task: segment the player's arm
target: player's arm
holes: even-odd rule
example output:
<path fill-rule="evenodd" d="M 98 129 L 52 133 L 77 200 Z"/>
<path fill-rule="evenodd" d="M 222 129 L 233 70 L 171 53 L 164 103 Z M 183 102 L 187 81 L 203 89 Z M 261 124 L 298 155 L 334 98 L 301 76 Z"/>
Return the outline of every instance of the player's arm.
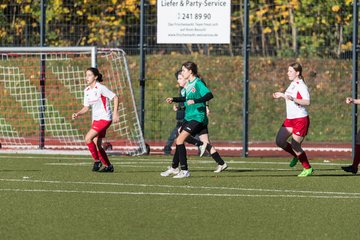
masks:
<path fill-rule="evenodd" d="M 305 106 L 309 106 L 310 104 L 310 99 L 299 99 L 292 97 L 288 95 L 286 95 L 286 98 L 291 101 L 292 101 L 297 104 L 300 105 Z"/>
<path fill-rule="evenodd" d="M 282 98 L 286 99 L 285 94 L 281 92 L 276 92 L 272 94 L 273 98 L 278 99 L 278 98 Z"/>
<path fill-rule="evenodd" d="M 171 97 L 173 98 L 168 98 L 167 97 L 166 102 L 170 104 L 170 103 L 177 102 L 184 102 L 186 101 L 186 97 Z"/>
<path fill-rule="evenodd" d="M 356 104 L 360 104 L 360 99 L 354 99 L 350 97 L 347 97 L 346 100 L 347 105 L 348 104 L 353 104 L 351 103 Z"/>
<path fill-rule="evenodd" d="M 113 113 L 113 122 L 115 123 L 119 122 L 118 106 L 119 104 L 119 98 L 115 95 L 113 98 L 113 104 L 114 108 Z"/>
<path fill-rule="evenodd" d="M 72 115 L 72 119 L 75 119 L 84 114 L 89 110 L 89 107 L 88 106 L 84 106 L 81 110 L 76 113 L 73 113 Z"/>

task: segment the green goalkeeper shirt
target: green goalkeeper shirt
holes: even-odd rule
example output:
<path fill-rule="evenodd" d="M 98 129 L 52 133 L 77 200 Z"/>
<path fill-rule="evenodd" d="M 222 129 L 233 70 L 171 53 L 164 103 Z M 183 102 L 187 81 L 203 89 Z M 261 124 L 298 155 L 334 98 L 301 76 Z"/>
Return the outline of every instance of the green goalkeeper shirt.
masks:
<path fill-rule="evenodd" d="M 196 103 L 189 105 L 187 103 L 188 100 L 193 100 L 198 99 L 204 96 L 208 93 L 210 93 L 210 91 L 200 79 L 196 77 L 193 81 L 189 81 L 182 91 L 182 95 L 186 97 L 185 108 L 185 120 L 188 121 L 194 120 L 204 124 L 206 125 L 208 124 L 208 120 L 206 112 L 206 104 L 205 102 L 201 103 Z"/>

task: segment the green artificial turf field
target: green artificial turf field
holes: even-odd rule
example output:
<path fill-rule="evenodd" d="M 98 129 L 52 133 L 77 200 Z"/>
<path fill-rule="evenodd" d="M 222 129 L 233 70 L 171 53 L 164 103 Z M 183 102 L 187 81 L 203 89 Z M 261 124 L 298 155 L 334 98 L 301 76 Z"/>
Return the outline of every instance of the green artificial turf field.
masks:
<path fill-rule="evenodd" d="M 115 167 L 115 173 L 91 173 L 92 162 L 89 156 L 39 155 L 2 154 L 0 158 L 0 239 L 148 239 L 271 239 L 275 240 L 290 239 L 355 239 L 358 235 L 357 225 L 360 209 L 360 178 L 343 172 L 339 166 L 348 164 L 348 161 L 311 161 L 316 171 L 314 176 L 303 178 L 296 177 L 301 170 L 300 165 L 292 169 L 288 167 L 288 159 L 264 158 L 225 158 L 229 166 L 228 170 L 219 174 L 211 172 L 216 168 L 211 158 L 189 157 L 191 177 L 184 179 L 165 178 L 158 174 L 170 165 L 171 157 L 162 156 L 132 157 L 112 156 L 111 160 Z"/>

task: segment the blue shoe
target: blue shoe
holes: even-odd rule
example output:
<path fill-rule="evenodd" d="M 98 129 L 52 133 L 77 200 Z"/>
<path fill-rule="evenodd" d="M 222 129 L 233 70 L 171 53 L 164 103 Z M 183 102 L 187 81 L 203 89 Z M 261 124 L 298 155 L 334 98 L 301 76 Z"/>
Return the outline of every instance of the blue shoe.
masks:
<path fill-rule="evenodd" d="M 94 171 L 95 172 L 100 170 L 98 169 L 100 169 L 102 165 L 101 161 L 95 161 L 93 165 L 92 171 Z"/>
<path fill-rule="evenodd" d="M 355 168 L 351 165 L 349 166 L 340 167 L 346 172 L 350 172 L 354 174 L 357 174 L 358 170 L 358 168 Z"/>
<path fill-rule="evenodd" d="M 98 172 L 114 172 L 114 168 L 112 164 L 108 165 L 110 166 L 106 166 L 99 170 Z"/>

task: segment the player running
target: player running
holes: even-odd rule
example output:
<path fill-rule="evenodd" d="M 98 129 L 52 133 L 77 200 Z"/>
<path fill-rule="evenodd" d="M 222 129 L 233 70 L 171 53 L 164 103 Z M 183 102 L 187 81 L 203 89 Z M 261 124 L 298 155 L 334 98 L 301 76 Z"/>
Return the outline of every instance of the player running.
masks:
<path fill-rule="evenodd" d="M 168 98 L 165 100 L 169 103 L 176 102 L 185 102 L 185 120 L 181 127 L 179 135 L 176 140 L 176 150 L 173 159 L 173 163 L 171 167 L 169 167 L 167 171 L 161 173 L 161 176 L 168 176 L 172 174 L 176 174 L 173 178 L 184 178 L 190 176 L 187 163 L 186 149 L 184 143 L 186 141 L 195 145 L 195 140 L 191 138 L 197 134 L 198 134 L 201 140 L 203 140 L 204 144 L 200 141 L 202 152 L 201 156 L 205 150 L 208 150 L 213 158 L 218 164 L 218 166 L 215 172 L 221 172 L 227 168 L 226 164 L 212 145 L 210 145 L 208 138 L 208 120 L 206 110 L 206 102 L 213 98 L 212 94 L 201 79 L 199 77 L 196 64 L 192 62 L 187 62 L 182 65 L 182 77 L 187 81 L 182 91 L 182 97 Z M 178 167 L 179 161 L 181 170 Z"/>
<path fill-rule="evenodd" d="M 89 86 L 84 89 L 84 101 L 83 103 L 84 107 L 78 112 L 72 114 L 72 119 L 75 119 L 84 114 L 92 107 L 92 126 L 88 133 L 86 134 L 85 141 L 94 160 L 92 171 L 107 172 L 113 172 L 115 167 L 111 164 L 105 151 L 102 147 L 102 139 L 105 137 L 107 128 L 111 125 L 112 121 L 116 124 L 119 120 L 118 111 L 118 97 L 104 85 L 99 83 L 103 81 L 102 76 L 97 68 L 88 68 L 86 71 L 86 82 Z M 113 100 L 114 110 L 112 115 L 110 107 L 110 101 Z M 100 169 L 103 164 L 104 168 Z"/>
<path fill-rule="evenodd" d="M 285 93 L 279 92 L 273 93 L 273 98 L 277 99 L 280 98 L 284 98 L 286 103 L 286 110 L 287 116 L 279 130 L 276 137 L 276 145 L 292 155 L 293 159 L 290 163 L 290 167 L 294 167 L 299 160 L 304 168 L 298 176 L 301 177 L 305 177 L 313 174 L 313 170 L 301 145 L 304 139 L 307 134 L 310 123 L 310 120 L 305 106 L 310 106 L 310 97 L 309 92 L 302 75 L 302 66 L 298 63 L 289 64 L 287 76 L 291 82 L 290 86 L 286 89 Z M 286 140 L 292 135 L 291 144 Z"/>

